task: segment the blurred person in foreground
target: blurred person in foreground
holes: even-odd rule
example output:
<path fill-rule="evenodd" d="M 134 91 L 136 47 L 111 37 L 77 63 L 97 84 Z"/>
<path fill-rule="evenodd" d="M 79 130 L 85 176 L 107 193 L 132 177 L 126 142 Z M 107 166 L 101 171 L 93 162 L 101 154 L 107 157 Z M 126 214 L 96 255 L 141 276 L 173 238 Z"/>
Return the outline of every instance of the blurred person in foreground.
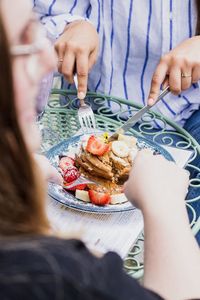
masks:
<path fill-rule="evenodd" d="M 144 218 L 145 244 L 145 264 L 144 287 L 140 286 L 135 280 L 127 275 L 123 269 L 123 262 L 117 254 L 110 252 L 101 257 L 94 256 L 81 241 L 73 239 L 64 240 L 53 235 L 45 213 L 45 177 L 33 160 L 31 152 L 37 151 L 40 145 L 39 133 L 35 123 L 36 107 L 35 98 L 41 78 L 53 68 L 55 64 L 54 54 L 40 33 L 40 28 L 33 18 L 30 0 L 0 0 L 0 58 L 1 62 L 0 79 L 0 129 L 1 135 L 0 151 L 2 159 L 0 161 L 0 234 L 1 238 L 0 251 L 0 299 L 49 299 L 105 299 L 150 299 L 192 299 L 200 297 L 200 288 L 198 280 L 200 269 L 200 259 L 199 250 L 189 226 L 184 200 L 188 185 L 188 174 L 173 163 L 166 161 L 162 156 L 154 156 L 143 151 L 138 154 L 128 180 L 125 186 L 125 192 L 130 201 L 143 211 Z M 36 68 L 33 73 L 33 63 Z"/>

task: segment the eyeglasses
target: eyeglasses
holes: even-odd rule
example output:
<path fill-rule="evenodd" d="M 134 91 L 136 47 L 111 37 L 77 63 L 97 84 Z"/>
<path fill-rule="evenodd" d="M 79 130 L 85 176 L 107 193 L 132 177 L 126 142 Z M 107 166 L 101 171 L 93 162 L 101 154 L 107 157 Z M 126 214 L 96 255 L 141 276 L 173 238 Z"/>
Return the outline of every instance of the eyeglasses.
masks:
<path fill-rule="evenodd" d="M 11 55 L 14 56 L 22 56 L 38 54 L 40 52 L 44 50 L 44 46 L 46 46 L 47 42 L 45 38 L 44 40 L 38 41 L 32 44 L 28 45 L 20 45 L 12 46 L 10 50 Z"/>
<path fill-rule="evenodd" d="M 40 59 L 39 55 L 45 48 L 50 46 L 46 36 L 46 32 L 43 27 L 39 24 L 38 23 L 36 19 L 34 17 L 27 26 L 22 34 L 21 41 L 22 39 L 22 44 L 18 45 L 11 46 L 10 48 L 10 52 L 11 56 L 15 57 L 22 56 L 26 57 L 26 61 L 25 66 L 27 74 L 32 81 L 35 81 L 36 77 L 38 73 L 38 69 L 40 68 Z"/>
<path fill-rule="evenodd" d="M 23 43 L 19 45 L 15 45 L 10 48 L 10 54 L 13 56 L 20 56 L 33 55 L 38 53 L 42 51 L 46 45 L 47 44 L 46 33 L 46 32 L 43 27 L 39 24 L 37 20 L 33 17 L 30 21 L 28 25 L 26 27 L 23 33 L 21 38 Z"/>

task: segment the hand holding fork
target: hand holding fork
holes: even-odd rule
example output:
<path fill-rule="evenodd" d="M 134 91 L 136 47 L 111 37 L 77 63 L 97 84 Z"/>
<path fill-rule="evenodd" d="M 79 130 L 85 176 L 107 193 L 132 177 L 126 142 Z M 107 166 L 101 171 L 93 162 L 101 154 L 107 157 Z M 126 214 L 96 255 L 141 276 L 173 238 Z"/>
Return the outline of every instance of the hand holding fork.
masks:
<path fill-rule="evenodd" d="M 91 107 L 85 103 L 84 99 L 79 99 L 80 101 L 80 106 L 78 110 L 78 116 L 81 127 L 81 128 L 84 133 L 94 131 L 96 127 L 95 119 L 94 114 Z M 74 81 L 77 91 L 78 89 L 78 83 L 77 74 L 75 74 L 74 77 Z"/>

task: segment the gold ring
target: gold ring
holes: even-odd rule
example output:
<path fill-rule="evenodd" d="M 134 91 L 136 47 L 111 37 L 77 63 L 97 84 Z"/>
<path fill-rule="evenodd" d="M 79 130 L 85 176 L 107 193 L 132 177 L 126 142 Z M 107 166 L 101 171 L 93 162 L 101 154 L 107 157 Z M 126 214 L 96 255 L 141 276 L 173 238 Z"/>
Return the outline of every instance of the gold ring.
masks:
<path fill-rule="evenodd" d="M 188 74 L 183 74 L 182 72 L 181 77 L 183 78 L 192 77 L 191 73 L 190 75 Z"/>

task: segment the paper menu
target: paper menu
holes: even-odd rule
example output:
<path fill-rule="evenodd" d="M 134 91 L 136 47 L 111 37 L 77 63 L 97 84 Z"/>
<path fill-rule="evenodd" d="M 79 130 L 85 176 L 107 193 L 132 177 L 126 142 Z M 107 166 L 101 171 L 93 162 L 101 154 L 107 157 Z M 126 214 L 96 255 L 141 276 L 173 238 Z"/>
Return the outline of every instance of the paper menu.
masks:
<path fill-rule="evenodd" d="M 143 220 L 141 212 L 138 210 L 127 212 L 108 214 L 97 214 L 80 212 L 63 207 L 52 199 L 48 199 L 47 213 L 51 221 L 51 223 L 54 229 L 70 236 L 80 236 L 89 248 L 96 250 L 103 253 L 109 251 L 116 251 L 123 259 L 127 254 L 127 253 L 137 238 L 143 227 Z"/>

